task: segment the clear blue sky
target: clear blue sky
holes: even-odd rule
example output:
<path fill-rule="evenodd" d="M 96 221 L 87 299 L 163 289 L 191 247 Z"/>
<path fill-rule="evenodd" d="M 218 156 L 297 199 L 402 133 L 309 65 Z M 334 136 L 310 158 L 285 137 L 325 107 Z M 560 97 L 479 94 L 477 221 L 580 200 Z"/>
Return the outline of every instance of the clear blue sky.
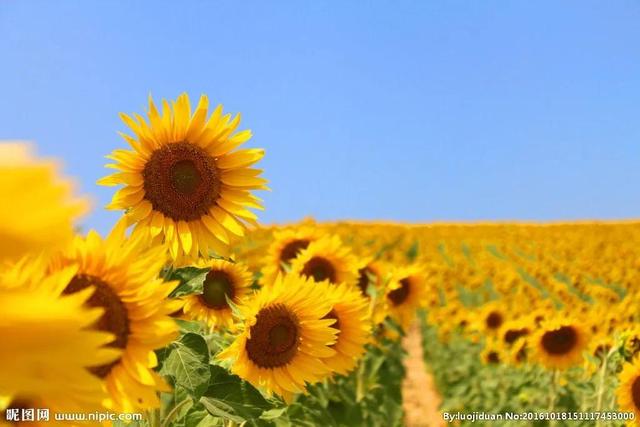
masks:
<path fill-rule="evenodd" d="M 84 224 L 106 232 L 118 215 L 102 210 L 114 190 L 94 185 L 106 172 L 104 154 L 126 145 L 115 133 L 124 129 L 116 113 L 143 111 L 148 94 L 173 98 L 184 90 L 195 96 L 205 92 L 231 112 L 243 112 L 243 124 L 255 133 L 250 145 L 268 150 L 262 165 L 273 191 L 264 195 L 267 210 L 260 217 L 265 223 L 291 221 L 311 214 L 321 220 L 348 219 L 382 219 L 417 222 L 440 220 L 625 218 L 640 217 L 640 1 L 417 1 L 413 2 L 209 1 L 0 1 L 0 137 L 36 140 L 42 154 L 63 157 L 67 173 L 80 179 L 82 191 L 94 196 L 95 208 Z"/>

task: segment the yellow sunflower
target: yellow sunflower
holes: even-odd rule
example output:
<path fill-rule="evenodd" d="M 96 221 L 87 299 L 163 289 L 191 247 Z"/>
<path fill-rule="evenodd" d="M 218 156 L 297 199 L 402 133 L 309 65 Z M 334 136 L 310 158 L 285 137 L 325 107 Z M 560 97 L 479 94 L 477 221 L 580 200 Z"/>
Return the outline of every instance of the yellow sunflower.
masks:
<path fill-rule="evenodd" d="M 266 285 L 272 284 L 278 275 L 285 272 L 284 267 L 289 268 L 293 260 L 299 255 L 301 251 L 307 248 L 311 242 L 318 240 L 322 236 L 316 228 L 308 226 L 303 226 L 299 228 L 279 230 L 274 233 L 273 241 L 269 247 L 262 271 L 261 284 Z"/>
<path fill-rule="evenodd" d="M 49 161 L 40 161 L 33 158 L 30 145 L 23 143 L 0 143 L 0 198 L 3 207 L 0 211 L 0 261 L 17 260 L 28 253 L 52 250 L 72 240 L 74 221 L 87 210 L 88 204 L 85 200 L 73 199 L 72 194 L 73 185 L 58 176 L 56 163 Z"/>
<path fill-rule="evenodd" d="M 368 312 L 369 303 L 361 294 L 359 290 L 344 284 L 333 285 L 326 281 L 320 284 L 324 289 L 323 294 L 332 301 L 332 310 L 323 318 L 336 320 L 332 327 L 338 330 L 337 341 L 331 346 L 337 353 L 333 356 L 323 359 L 324 363 L 333 371 L 339 374 L 345 375 L 355 367 L 358 361 L 365 351 L 365 344 L 371 339 L 371 322 Z"/>
<path fill-rule="evenodd" d="M 564 369 L 581 363 L 583 359 L 582 354 L 587 347 L 589 334 L 588 330 L 583 327 L 583 323 L 576 318 L 568 317 L 569 318 L 551 320 L 545 321 L 532 335 L 530 340 L 533 359 L 544 366 L 551 369 Z"/>
<path fill-rule="evenodd" d="M 503 360 L 503 356 L 499 342 L 494 338 L 487 341 L 483 350 L 480 354 L 480 358 L 482 362 L 487 365 L 496 365 L 500 364 Z"/>
<path fill-rule="evenodd" d="M 41 263 L 23 263 L 20 267 L 29 271 L 28 275 L 4 275 L 0 280 L 0 336 L 2 340 L 0 347 L 0 396 L 5 396 L 5 408 L 47 408 L 55 412 L 89 412 L 101 410 L 103 401 L 107 397 L 101 380 L 89 372 L 88 368 L 101 364 L 111 363 L 121 354 L 117 350 L 103 347 L 114 338 L 112 334 L 86 329 L 104 314 L 102 308 L 85 308 L 84 304 L 93 292 L 89 289 L 71 296 L 57 296 L 54 291 L 69 281 L 76 273 L 76 267 L 66 268 L 47 276 Z M 27 278 L 25 281 L 10 280 Z"/>
<path fill-rule="evenodd" d="M 112 333 L 116 337 L 108 346 L 122 350 L 122 356 L 114 362 L 92 368 L 91 373 L 104 380 L 111 399 L 106 403 L 107 407 L 124 412 L 134 412 L 135 410 L 156 407 L 160 404 L 156 392 L 170 390 L 164 381 L 153 369 L 158 364 L 154 350 L 163 347 L 171 342 L 177 334 L 177 326 L 169 314 L 175 311 L 177 302 L 166 299 L 177 283 L 173 282 L 164 283 L 157 275 L 166 261 L 166 250 L 161 247 L 148 248 L 142 239 L 125 239 L 125 225 L 120 223 L 104 241 L 95 231 L 90 231 L 86 238 L 76 238 L 73 247 L 53 261 L 51 267 L 54 271 L 68 265 L 78 265 L 78 271 L 67 283 L 63 283 L 57 291 L 63 295 L 79 293 L 90 287 L 95 291 L 86 304 L 91 307 L 102 307 L 105 313 L 92 328 Z"/>
<path fill-rule="evenodd" d="M 126 211 L 125 217 L 129 225 L 135 224 L 134 235 L 142 235 L 156 243 L 167 242 L 172 259 L 179 261 L 197 259 L 200 255 L 208 257 L 211 250 L 226 255 L 230 241 L 245 234 L 246 223 L 254 224 L 257 218 L 248 208 L 262 209 L 260 199 L 251 194 L 250 190 L 265 189 L 266 180 L 259 177 L 262 171 L 249 167 L 262 158 L 265 152 L 261 149 L 233 150 L 251 138 L 251 131 L 245 130 L 235 133 L 240 121 L 240 116 L 223 115 L 220 104 L 207 119 L 209 105 L 207 96 L 202 95 L 193 115 L 188 96 L 182 93 L 174 103 L 172 109 L 166 100 L 162 100 L 162 114 L 149 98 L 148 122 L 140 115 L 134 115 L 135 119 L 123 113 L 120 117 L 134 133 L 134 137 L 122 134 L 133 150 L 117 150 L 107 157 L 117 162 L 108 166 L 120 171 L 98 181 L 102 186 L 126 185 L 117 191 L 107 208 Z"/>
<path fill-rule="evenodd" d="M 290 272 L 311 278 L 317 282 L 327 280 L 332 284 L 345 283 L 350 286 L 356 286 L 358 278 L 357 267 L 357 261 L 348 247 L 344 246 L 339 237 L 335 236 L 326 236 L 309 244 L 307 248 L 301 251 L 299 255 L 292 261 Z"/>
<path fill-rule="evenodd" d="M 429 293 L 422 269 L 415 265 L 398 268 L 395 272 L 387 287 L 385 294 L 388 304 L 389 312 L 392 318 L 396 320 L 406 332 L 415 316 L 416 310 L 422 306 Z"/>
<path fill-rule="evenodd" d="M 211 268 L 203 283 L 203 293 L 187 296 L 184 301 L 183 311 L 187 317 L 206 322 L 211 328 L 220 327 L 233 328 L 234 322 L 231 308 L 228 303 L 227 298 L 237 306 L 245 296 L 250 293 L 250 287 L 252 283 L 252 275 L 243 264 L 230 262 L 224 260 L 216 259 L 198 265 L 202 267 Z"/>
<path fill-rule="evenodd" d="M 326 296 L 323 287 L 317 286 L 312 281 L 293 274 L 278 276 L 272 286 L 264 287 L 251 298 L 246 299 L 239 308 L 244 322 L 244 329 L 231 345 L 217 356 L 221 359 L 233 359 L 231 371 L 256 386 L 262 388 L 269 394 L 276 393 L 291 403 L 294 393 L 305 393 L 307 383 L 315 383 L 329 376 L 332 371 L 321 360 L 335 355 L 336 351 L 330 347 L 335 344 L 338 330 L 330 326 L 335 323 L 334 319 L 325 318 L 331 311 L 332 305 Z"/>
<path fill-rule="evenodd" d="M 618 405 L 618 410 L 626 412 L 633 412 L 635 415 L 635 419 L 640 419 L 640 359 L 634 359 L 632 362 L 624 364 L 624 368 L 619 375 L 619 385 L 616 393 Z"/>
<path fill-rule="evenodd" d="M 361 292 L 365 296 L 369 296 L 369 287 L 372 286 L 377 289 L 380 289 L 384 284 L 386 273 L 384 266 L 381 262 L 368 259 L 360 264 L 360 268 L 358 270 L 358 279 L 357 284 Z"/>
<path fill-rule="evenodd" d="M 495 336 L 498 334 L 502 327 L 508 319 L 508 309 L 505 305 L 505 302 L 501 300 L 496 300 L 483 304 L 477 313 L 472 326 L 473 330 L 478 331 L 486 335 Z"/>

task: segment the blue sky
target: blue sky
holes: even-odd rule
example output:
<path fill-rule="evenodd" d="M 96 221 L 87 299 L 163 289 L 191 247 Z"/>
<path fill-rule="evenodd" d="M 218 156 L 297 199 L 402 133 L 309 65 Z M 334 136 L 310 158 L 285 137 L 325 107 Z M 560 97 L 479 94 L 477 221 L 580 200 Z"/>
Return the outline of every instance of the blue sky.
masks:
<path fill-rule="evenodd" d="M 636 1 L 422 1 L 312 2 L 34 1 L 0 0 L 0 137 L 36 140 L 41 154 L 63 158 L 66 173 L 77 178 L 83 192 L 94 196 L 95 208 L 84 224 L 106 232 L 119 214 L 102 210 L 114 190 L 94 185 L 106 172 L 104 154 L 126 145 L 115 132 L 124 129 L 117 112 L 143 112 L 147 96 L 175 98 L 183 90 L 196 97 L 203 92 L 232 112 L 243 112 L 243 124 L 255 133 L 250 145 L 268 150 L 262 165 L 273 191 L 263 194 L 267 208 L 260 218 L 265 223 L 294 221 L 310 214 L 321 220 L 355 219 L 421 222 L 452 220 L 552 220 L 639 217 L 640 197 L 640 4 Z"/>

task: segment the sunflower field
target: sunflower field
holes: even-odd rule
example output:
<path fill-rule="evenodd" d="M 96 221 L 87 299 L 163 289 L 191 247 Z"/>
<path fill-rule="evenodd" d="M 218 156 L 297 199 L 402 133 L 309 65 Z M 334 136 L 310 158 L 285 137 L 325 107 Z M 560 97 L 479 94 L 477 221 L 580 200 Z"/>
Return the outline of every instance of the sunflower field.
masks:
<path fill-rule="evenodd" d="M 270 189 L 257 164 L 265 150 L 240 148 L 253 134 L 240 128 L 240 115 L 226 114 L 220 105 L 211 108 L 205 95 L 193 106 L 185 93 L 173 101 L 149 102 L 145 114 L 122 114 L 124 144 L 108 155 L 110 172 L 97 183 L 115 188 L 109 209 L 123 212 L 107 236 L 77 228 L 77 221 L 90 207 L 86 198 L 76 195 L 72 182 L 61 175 L 56 162 L 36 157 L 28 144 L 0 143 L 0 267 L 0 401 L 3 425 L 124 425 L 149 427 L 264 426 L 385 426 L 452 425 L 611 426 L 636 425 L 640 410 L 640 325 L 637 307 L 640 302 L 640 223 L 632 222 L 532 224 L 466 224 L 318 223 L 311 219 L 284 226 L 260 226 L 256 212 L 263 209 L 258 193 Z M 419 369 L 431 382 L 412 384 L 414 394 L 437 398 L 435 413 L 427 414 L 423 403 L 408 405 L 406 378 Z M 420 351 L 407 353 L 407 339 L 417 337 Z"/>

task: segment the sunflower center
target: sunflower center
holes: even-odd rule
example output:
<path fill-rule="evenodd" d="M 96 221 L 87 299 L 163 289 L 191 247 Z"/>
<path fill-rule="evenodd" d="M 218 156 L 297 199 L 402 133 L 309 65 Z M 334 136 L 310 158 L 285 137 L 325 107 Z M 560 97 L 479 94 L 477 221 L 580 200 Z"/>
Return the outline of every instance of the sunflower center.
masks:
<path fill-rule="evenodd" d="M 508 344 L 512 344 L 518 339 L 521 337 L 528 335 L 528 331 L 525 327 L 521 329 L 511 329 L 506 331 L 504 335 L 504 341 Z"/>
<path fill-rule="evenodd" d="M 570 326 L 563 326 L 555 330 L 544 332 L 542 339 L 542 346 L 547 353 L 554 355 L 563 355 L 568 353 L 577 345 L 578 337 L 576 330 Z"/>
<path fill-rule="evenodd" d="M 640 377 L 636 377 L 632 384 L 631 389 L 632 398 L 634 405 L 637 409 L 640 409 Z"/>
<path fill-rule="evenodd" d="M 336 272 L 334 267 L 331 262 L 324 258 L 320 257 L 313 257 L 305 264 L 301 274 L 314 278 L 313 279 L 318 282 L 328 280 L 332 283 L 336 283 Z"/>
<path fill-rule="evenodd" d="M 503 318 L 501 314 L 497 312 L 491 312 L 487 317 L 485 321 L 486 325 L 489 329 L 495 329 L 499 328 L 502 324 L 503 322 Z"/>
<path fill-rule="evenodd" d="M 235 292 L 231 278 L 225 271 L 212 270 L 207 275 L 203 283 L 203 292 L 200 296 L 201 302 L 208 307 L 214 309 L 223 309 L 228 307 L 227 298 L 233 299 Z"/>
<path fill-rule="evenodd" d="M 201 175 L 193 161 L 189 160 L 181 160 L 174 164 L 171 170 L 171 179 L 175 190 L 183 194 L 190 194 L 196 191 L 202 182 Z"/>
<path fill-rule="evenodd" d="M 298 240 L 294 240 L 286 244 L 280 253 L 280 262 L 283 263 L 288 264 L 295 258 L 296 258 L 299 252 L 307 248 L 310 244 L 309 240 L 303 239 Z"/>
<path fill-rule="evenodd" d="M 154 209 L 175 220 L 195 220 L 207 214 L 210 208 L 215 204 L 220 192 L 221 183 L 214 159 L 200 147 L 184 142 L 177 142 L 168 144 L 154 151 L 146 164 L 142 174 L 145 197 L 152 205 Z"/>
<path fill-rule="evenodd" d="M 400 287 L 389 292 L 387 296 L 390 301 L 391 301 L 393 305 L 397 306 L 401 304 L 406 301 L 409 296 L 410 292 L 410 283 L 409 278 L 405 278 L 399 281 Z"/>
<path fill-rule="evenodd" d="M 277 304 L 261 309 L 256 316 L 256 322 L 250 329 L 250 337 L 246 343 L 246 348 L 249 359 L 262 368 L 274 368 L 287 365 L 296 355 L 298 344 L 300 338 L 298 318 L 282 304 Z"/>
<path fill-rule="evenodd" d="M 104 313 L 101 317 L 93 326 L 94 329 L 112 333 L 116 338 L 107 346 L 122 349 L 126 347 L 130 332 L 128 314 L 126 307 L 119 297 L 112 289 L 110 285 L 99 278 L 94 276 L 82 274 L 79 274 L 74 276 L 63 292 L 63 294 L 72 294 L 80 291 L 90 286 L 94 286 L 95 290 L 91 297 L 87 300 L 86 304 L 91 307 L 100 307 L 104 309 Z M 109 364 L 89 368 L 89 371 L 101 378 L 106 377 L 119 360 L 117 360 Z"/>
<path fill-rule="evenodd" d="M 359 273 L 358 286 L 363 295 L 367 296 L 367 291 L 369 284 L 370 280 L 369 277 L 370 274 L 374 274 L 372 270 L 367 267 L 365 267 L 361 269 L 360 268 Z"/>
<path fill-rule="evenodd" d="M 487 355 L 486 357 L 488 362 L 492 364 L 496 364 L 500 362 L 500 359 L 498 353 L 495 351 L 490 351 Z"/>

